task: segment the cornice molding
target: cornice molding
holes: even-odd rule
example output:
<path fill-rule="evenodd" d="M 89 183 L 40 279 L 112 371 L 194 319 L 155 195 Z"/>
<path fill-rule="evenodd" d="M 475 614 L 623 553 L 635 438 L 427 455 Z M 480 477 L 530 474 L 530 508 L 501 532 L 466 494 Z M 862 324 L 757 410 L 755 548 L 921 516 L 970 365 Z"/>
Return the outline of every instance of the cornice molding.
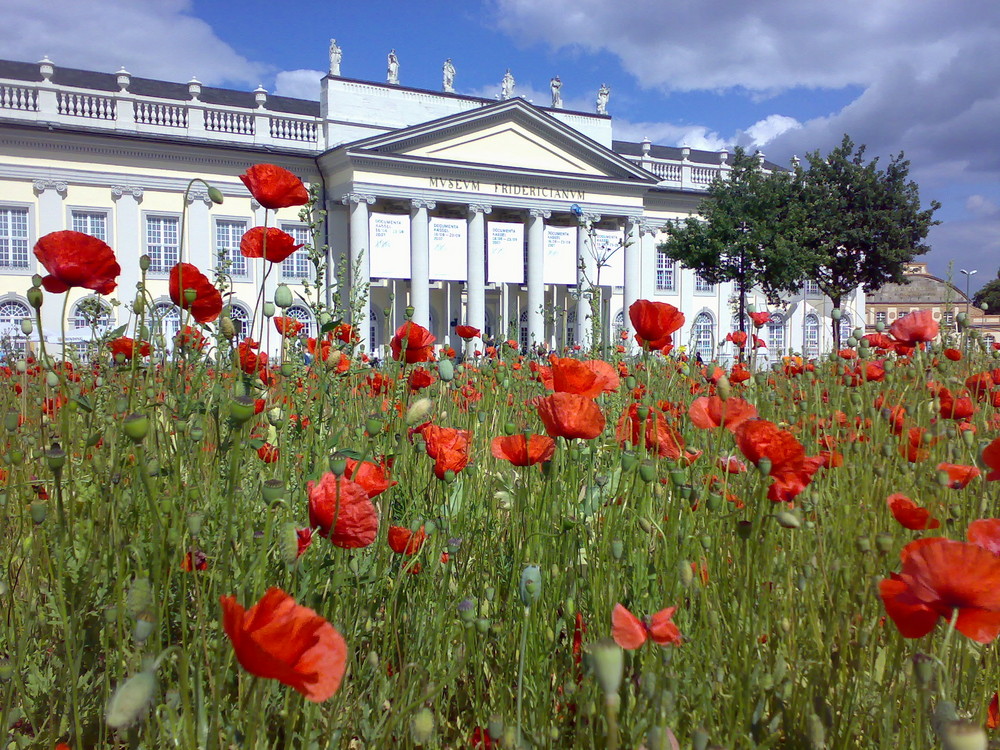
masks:
<path fill-rule="evenodd" d="M 126 171 L 88 170 L 58 167 L 45 169 L 47 176 L 41 179 L 37 175 L 39 170 L 37 166 L 20 165 L 0 162 L 0 179 L 6 179 L 30 182 L 44 182 L 47 187 L 53 187 L 51 183 L 62 184 L 65 191 L 69 185 L 109 188 L 114 197 L 120 197 L 122 193 L 117 191 L 131 192 L 137 188 L 141 193 L 144 189 L 176 193 L 184 193 L 191 180 L 183 178 L 131 173 Z M 245 198 L 250 195 L 241 182 L 235 180 L 229 184 L 213 178 L 213 183 L 226 197 Z"/>

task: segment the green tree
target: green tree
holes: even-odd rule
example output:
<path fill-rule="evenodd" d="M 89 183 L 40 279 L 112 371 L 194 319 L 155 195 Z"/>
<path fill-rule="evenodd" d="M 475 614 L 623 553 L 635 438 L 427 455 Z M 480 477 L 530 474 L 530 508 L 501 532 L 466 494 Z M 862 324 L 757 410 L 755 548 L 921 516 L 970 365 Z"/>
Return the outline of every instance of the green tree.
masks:
<path fill-rule="evenodd" d="M 978 291 L 973 296 L 973 302 L 978 306 L 986 305 L 986 312 L 989 314 L 996 314 L 1000 313 L 1000 269 L 997 273 L 997 278 L 987 283 Z"/>
<path fill-rule="evenodd" d="M 697 273 L 711 284 L 733 282 L 737 288 L 739 330 L 745 330 L 746 295 L 753 288 L 759 288 L 772 303 L 777 303 L 783 293 L 795 293 L 801 285 L 804 271 L 794 241 L 794 234 L 788 232 L 795 204 L 792 200 L 793 174 L 785 171 L 764 171 L 759 157 L 737 147 L 727 179 L 716 178 L 699 208 L 700 218 L 689 218 L 668 228 L 669 238 L 659 246 L 659 251 Z"/>
<path fill-rule="evenodd" d="M 869 293 L 890 282 L 904 283 L 903 270 L 914 257 L 927 252 L 930 247 L 923 242 L 930 228 L 939 222 L 931 218 L 941 204 L 933 200 L 928 209 L 921 210 L 918 186 L 908 179 L 909 163 L 901 153 L 891 159 L 885 169 L 879 169 L 877 158 L 865 163 L 865 145 L 857 147 L 846 134 L 841 145 L 824 157 L 817 151 L 807 155 L 809 170 L 796 169 L 795 190 L 796 204 L 793 226 L 787 228 L 800 248 L 808 276 L 833 303 L 833 336 L 838 349 L 840 344 L 838 319 L 843 299 L 858 287 Z"/>

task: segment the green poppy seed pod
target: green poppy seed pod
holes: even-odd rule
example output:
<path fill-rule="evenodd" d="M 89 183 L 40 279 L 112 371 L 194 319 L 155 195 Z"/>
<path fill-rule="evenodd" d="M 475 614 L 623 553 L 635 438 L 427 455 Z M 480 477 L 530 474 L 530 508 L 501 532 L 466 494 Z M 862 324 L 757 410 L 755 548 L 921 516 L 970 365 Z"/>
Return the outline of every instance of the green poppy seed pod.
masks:
<path fill-rule="evenodd" d="M 219 329 L 223 336 L 228 339 L 232 339 L 236 333 L 234 321 L 228 316 L 224 316 L 220 318 Z"/>
<path fill-rule="evenodd" d="M 238 425 L 244 424 L 254 416 L 255 412 L 255 401 L 247 396 L 240 396 L 233 399 L 230 403 L 230 418 Z"/>
<path fill-rule="evenodd" d="M 623 675 L 624 661 L 624 653 L 620 646 L 609 638 L 604 638 L 591 645 L 590 649 L 591 661 L 594 672 L 602 691 L 605 696 L 617 696 L 620 688 Z"/>
<path fill-rule="evenodd" d="M 13 666 L 10 660 L 5 657 L 0 657 L 0 682 L 8 682 L 11 678 L 13 674 Z"/>
<path fill-rule="evenodd" d="M 933 685 L 936 670 L 936 666 L 934 658 L 922 653 L 915 653 L 912 659 L 914 675 L 919 686 L 924 689 L 930 689 Z"/>
<path fill-rule="evenodd" d="M 526 608 L 530 606 L 540 598 L 542 583 L 540 570 L 537 565 L 528 565 L 523 570 L 520 578 L 519 587 L 520 598 L 523 604 Z"/>
<path fill-rule="evenodd" d="M 20 413 L 14 410 L 10 410 L 5 414 L 4 421 L 4 425 L 7 431 L 12 433 L 17 431 L 20 423 Z"/>
<path fill-rule="evenodd" d="M 694 573 L 691 562 L 682 559 L 679 563 L 679 575 L 682 585 L 686 587 L 690 586 L 694 580 Z"/>
<path fill-rule="evenodd" d="M 637 416 L 641 422 L 645 422 L 649 415 L 649 407 L 645 405 L 641 405 L 637 407 Z"/>
<path fill-rule="evenodd" d="M 40 289 L 42 285 L 42 276 L 36 273 L 32 275 L 31 280 L 32 288 Z"/>
<path fill-rule="evenodd" d="M 449 359 L 443 359 L 438 362 L 437 368 L 440 379 L 445 382 L 450 382 L 454 379 L 455 371 L 453 362 Z"/>
<path fill-rule="evenodd" d="M 489 602 L 493 602 L 495 599 L 496 591 L 495 587 L 489 586 L 484 590 L 485 599 Z"/>
<path fill-rule="evenodd" d="M 415 312 L 415 308 L 412 306 L 407 306 L 404 311 L 404 316 L 407 321 L 412 320 L 413 316 Z"/>
<path fill-rule="evenodd" d="M 27 369 L 27 362 L 23 359 L 18 359 L 15 363 L 15 367 L 16 371 L 20 374 L 25 374 Z"/>
<path fill-rule="evenodd" d="M 966 446 L 972 448 L 975 444 L 976 436 L 972 431 L 968 430 L 964 430 L 960 433 L 963 442 Z"/>
<path fill-rule="evenodd" d="M 15 466 L 19 466 L 23 463 L 24 457 L 23 451 L 17 449 L 13 449 L 8 454 L 10 458 L 11 464 Z"/>
<path fill-rule="evenodd" d="M 209 198 L 214 204 L 218 205 L 222 205 L 224 202 L 224 198 L 223 194 L 219 189 L 214 186 L 209 186 L 207 189 L 207 193 Z"/>
<path fill-rule="evenodd" d="M 151 587 L 148 579 L 140 577 L 135 579 L 130 587 L 126 597 L 126 604 L 129 614 L 133 617 L 138 617 L 140 613 L 148 611 L 152 606 L 153 601 Z"/>
<path fill-rule="evenodd" d="M 138 413 L 134 413 L 124 418 L 122 429 L 126 436 L 136 444 L 141 443 L 149 432 L 149 422 L 148 417 L 144 414 Z"/>
<path fill-rule="evenodd" d="M 683 471 L 677 470 L 673 470 L 669 472 L 669 477 L 671 482 L 675 487 L 679 487 L 684 485 L 685 479 L 685 475 Z"/>
<path fill-rule="evenodd" d="M 197 538 L 201 531 L 203 520 L 203 515 L 200 513 L 191 513 L 187 515 L 186 520 L 188 531 L 191 536 Z"/>
<path fill-rule="evenodd" d="M 487 731 L 491 739 L 495 742 L 499 741 L 503 735 L 505 726 L 503 720 L 499 717 L 494 715 L 490 717 L 487 726 Z"/>
<path fill-rule="evenodd" d="M 43 295 L 42 290 L 36 287 L 32 287 L 27 291 L 26 296 L 32 308 L 36 309 L 40 309 L 43 303 Z"/>
<path fill-rule="evenodd" d="M 297 529 L 294 523 L 290 522 L 286 522 L 281 525 L 278 531 L 277 538 L 277 546 L 281 559 L 286 565 L 291 566 L 296 563 L 298 556 L 298 536 Z"/>
<path fill-rule="evenodd" d="M 22 318 L 20 322 L 20 328 L 22 333 L 26 336 L 30 336 L 33 331 L 33 321 L 29 318 Z"/>
<path fill-rule="evenodd" d="M 624 552 L 624 546 L 623 541 L 619 539 L 614 539 L 611 544 L 611 552 L 613 557 L 616 561 L 621 560 Z"/>
<path fill-rule="evenodd" d="M 443 480 L 446 484 L 450 484 L 454 483 L 457 478 L 456 473 L 452 470 L 449 469 L 444 472 Z"/>
<path fill-rule="evenodd" d="M 155 673 L 151 671 L 142 671 L 129 679 L 119 686 L 108 702 L 105 715 L 108 726 L 114 729 L 126 728 L 137 722 L 143 715 L 152 701 L 157 688 L 157 683 Z"/>
<path fill-rule="evenodd" d="M 147 254 L 142 254 L 139 259 L 139 266 L 141 271 L 145 272 L 149 270 L 151 266 L 151 257 Z"/>
<path fill-rule="evenodd" d="M 653 527 L 651 522 L 645 517 L 640 516 L 637 521 L 640 528 L 644 533 L 648 534 L 652 531 Z"/>
<path fill-rule="evenodd" d="M 859 552 L 866 553 L 872 550 L 871 540 L 865 536 L 860 536 L 856 538 L 856 548 Z"/>
<path fill-rule="evenodd" d="M 434 535 L 437 531 L 437 523 L 433 520 L 429 519 L 418 525 L 417 529 L 413 529 L 414 532 L 418 530 L 421 524 L 424 528 L 425 534 L 429 537 Z"/>
<path fill-rule="evenodd" d="M 196 301 L 197 297 L 197 290 L 193 288 L 185 288 L 183 291 L 183 297 L 187 306 L 192 305 Z"/>
<path fill-rule="evenodd" d="M 706 500 L 706 508 L 711 512 L 716 512 L 722 508 L 724 504 L 724 500 L 722 496 L 714 492 L 709 494 Z"/>
<path fill-rule="evenodd" d="M 60 472 L 64 466 L 66 461 L 66 454 L 61 448 L 58 443 L 53 443 L 51 448 L 45 452 L 45 457 L 48 468 L 56 473 Z"/>
<path fill-rule="evenodd" d="M 626 450 L 622 452 L 620 462 L 622 471 L 627 472 L 631 471 L 638 463 L 638 459 L 634 452 Z"/>
<path fill-rule="evenodd" d="M 516 425 L 512 422 L 506 422 L 503 428 L 505 435 L 513 435 L 518 432 Z"/>
<path fill-rule="evenodd" d="M 843 314 L 841 308 L 836 308 L 831 311 L 831 318 L 836 321 L 841 320 Z"/>
<path fill-rule="evenodd" d="M 780 526 L 787 529 L 798 529 L 801 525 L 801 520 L 797 515 L 789 511 L 782 511 L 775 514 L 775 519 Z"/>
<path fill-rule="evenodd" d="M 457 610 L 461 621 L 467 624 L 471 624 L 475 621 L 477 614 L 477 600 L 473 597 L 467 597 L 458 604 Z"/>
<path fill-rule="evenodd" d="M 284 498 L 286 489 L 284 482 L 278 479 L 268 479 L 262 485 L 262 496 L 264 501 L 269 505 Z"/>
<path fill-rule="evenodd" d="M 45 521 L 47 513 L 47 504 L 42 501 L 33 501 L 30 506 L 30 514 L 33 521 L 36 525 L 40 525 Z"/>
<path fill-rule="evenodd" d="M 148 613 L 144 613 L 139 615 L 135 623 L 133 630 L 133 638 L 137 644 L 143 644 L 147 640 L 154 630 L 155 622 L 152 615 Z"/>
<path fill-rule="evenodd" d="M 275 304 L 269 301 L 265 301 L 262 307 L 262 311 L 264 316 L 268 318 L 272 318 L 275 314 L 276 310 Z"/>
<path fill-rule="evenodd" d="M 758 470 L 762 476 L 766 476 L 770 475 L 772 467 L 772 463 L 771 459 L 765 456 L 760 459 L 757 465 Z"/>
<path fill-rule="evenodd" d="M 476 620 L 475 625 L 476 629 L 479 634 L 484 635 L 488 633 L 491 623 L 490 619 L 486 618 L 480 618 Z"/>
<path fill-rule="evenodd" d="M 940 732 L 943 750 L 986 750 L 989 746 L 987 734 L 982 726 L 967 720 L 957 720 L 944 723 Z"/>
<path fill-rule="evenodd" d="M 365 422 L 365 430 L 369 436 L 375 436 L 381 433 L 385 424 L 380 415 L 370 415 Z"/>
<path fill-rule="evenodd" d="M 625 385 L 629 390 L 633 390 L 636 386 L 637 382 L 634 376 L 629 375 L 625 379 Z"/>
<path fill-rule="evenodd" d="M 410 719 L 410 735 L 415 745 L 420 746 L 430 743 L 434 736 L 435 726 L 435 722 L 433 713 L 428 707 L 423 707 L 416 712 Z"/>

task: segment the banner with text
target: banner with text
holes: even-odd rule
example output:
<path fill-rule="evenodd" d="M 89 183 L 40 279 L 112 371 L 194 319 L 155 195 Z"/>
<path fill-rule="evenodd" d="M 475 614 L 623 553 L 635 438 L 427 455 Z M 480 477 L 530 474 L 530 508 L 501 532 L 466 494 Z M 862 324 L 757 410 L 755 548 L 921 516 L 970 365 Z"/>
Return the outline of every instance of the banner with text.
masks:
<path fill-rule="evenodd" d="M 369 226 L 370 262 L 370 277 L 375 278 L 410 279 L 410 216 L 402 214 L 371 213 Z"/>
<path fill-rule="evenodd" d="M 545 250 L 543 272 L 544 284 L 575 285 L 577 270 L 577 227 L 545 226 Z"/>
<path fill-rule="evenodd" d="M 467 221 L 463 219 L 455 219 L 430 217 L 429 264 L 430 280 L 467 281 Z"/>
<path fill-rule="evenodd" d="M 600 266 L 599 273 L 600 286 L 624 286 L 624 258 L 625 254 L 623 246 L 624 230 L 606 230 L 598 229 L 594 231 L 593 244 L 594 256 Z M 596 284 L 597 278 L 590 280 Z"/>
<path fill-rule="evenodd" d="M 524 223 L 488 222 L 488 274 L 487 279 L 489 283 L 524 283 Z"/>

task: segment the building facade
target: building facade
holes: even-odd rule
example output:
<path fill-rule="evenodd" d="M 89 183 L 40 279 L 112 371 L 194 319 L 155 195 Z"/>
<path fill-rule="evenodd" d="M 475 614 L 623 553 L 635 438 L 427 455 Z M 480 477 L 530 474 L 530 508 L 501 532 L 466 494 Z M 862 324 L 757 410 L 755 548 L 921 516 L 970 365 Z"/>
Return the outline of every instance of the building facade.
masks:
<path fill-rule="evenodd" d="M 38 63 L 0 62 L 0 334 L 15 346 L 23 344 L 19 322 L 30 313 L 24 294 L 39 267 L 30 250 L 39 236 L 65 228 L 96 235 L 114 247 L 123 270 L 116 295 L 102 301 L 72 289 L 64 322 L 61 303 L 48 298 L 42 312 L 45 336 L 57 338 L 64 323 L 83 340 L 94 330 L 130 324 L 143 253 L 151 258 L 144 289 L 161 334 L 168 343 L 181 321 L 167 294 L 167 273 L 179 259 L 224 275 L 231 316 L 248 325 L 264 299 L 271 299 L 278 283 L 289 283 L 297 297 L 288 314 L 301 319 L 315 336 L 314 304 L 354 298 L 357 325 L 369 350 L 380 353 L 407 309 L 444 344 L 459 348 L 455 324 L 473 325 L 497 340 L 516 338 L 525 346 L 555 349 L 588 343 L 598 315 L 601 335 L 610 341 L 629 329 L 628 306 L 638 298 L 670 302 L 687 315 L 677 343 L 708 358 L 733 355 L 724 338 L 736 325 L 731 285 L 710 285 L 656 251 L 668 223 L 695 214 L 706 187 L 728 171 L 728 153 L 615 141 L 611 116 L 537 106 L 521 98 L 493 100 L 328 75 L 318 82 L 318 102 L 271 96 L 262 89 L 245 92 L 136 78 L 124 70 L 109 74 L 60 68 L 47 59 Z M 265 212 L 250 196 L 237 176 L 261 161 L 288 168 L 312 187 L 325 214 L 310 226 L 292 208 L 268 213 L 267 222 L 325 250 L 320 274 L 306 249 L 298 251 L 270 273 L 238 252 L 241 233 L 265 222 Z M 830 347 L 829 301 L 808 287 L 773 312 L 774 320 L 763 333 L 771 359 L 793 352 L 815 357 Z M 865 320 L 864 297 L 846 301 L 845 330 Z M 226 201 L 213 205 L 205 183 L 220 189 Z M 352 271 L 338 284 L 332 269 L 346 262 Z"/>

